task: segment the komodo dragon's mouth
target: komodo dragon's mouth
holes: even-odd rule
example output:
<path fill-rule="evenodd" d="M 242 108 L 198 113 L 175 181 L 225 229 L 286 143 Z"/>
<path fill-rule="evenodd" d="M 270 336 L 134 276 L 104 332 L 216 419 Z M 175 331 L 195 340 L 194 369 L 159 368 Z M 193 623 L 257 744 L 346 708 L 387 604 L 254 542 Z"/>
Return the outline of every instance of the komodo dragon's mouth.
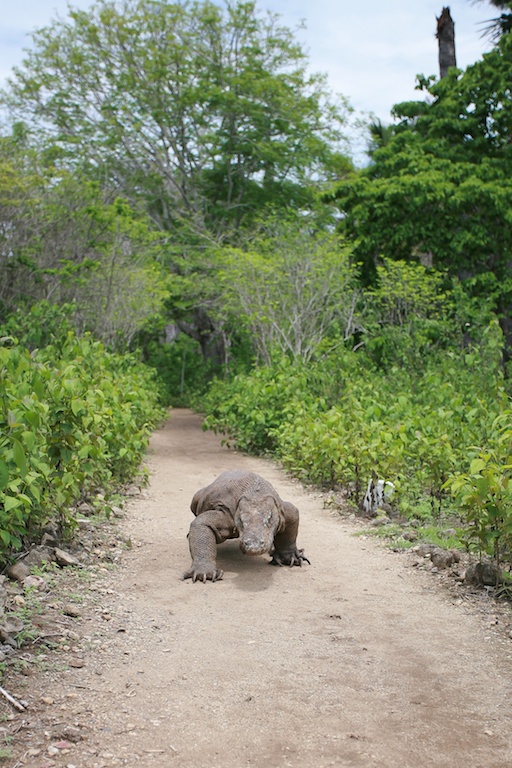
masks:
<path fill-rule="evenodd" d="M 240 539 L 240 548 L 243 553 L 250 556 L 255 556 L 267 553 L 270 551 L 273 542 L 264 540 L 263 537 L 255 536 L 245 537 Z"/>

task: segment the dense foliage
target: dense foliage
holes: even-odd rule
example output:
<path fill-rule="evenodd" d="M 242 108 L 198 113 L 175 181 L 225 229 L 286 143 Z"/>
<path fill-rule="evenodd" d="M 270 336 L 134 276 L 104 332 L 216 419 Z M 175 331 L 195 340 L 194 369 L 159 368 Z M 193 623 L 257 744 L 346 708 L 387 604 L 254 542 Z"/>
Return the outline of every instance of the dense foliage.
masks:
<path fill-rule="evenodd" d="M 32 353 L 10 336 L 0 340 L 0 558 L 12 548 L 19 549 L 24 539 L 36 533 L 45 523 L 57 519 L 63 528 L 73 524 L 73 508 L 78 502 L 100 490 L 104 494 L 129 479 L 137 472 L 152 429 L 163 413 L 160 407 L 158 386 L 151 371 L 131 356 L 108 353 L 100 342 L 86 336 L 79 340 L 71 331 L 54 343 Z"/>
<path fill-rule="evenodd" d="M 180 328 L 200 344 L 203 354 L 220 364 L 225 362 L 226 346 L 223 330 L 209 311 L 216 284 L 211 279 L 211 246 L 228 242 L 234 244 L 267 206 L 299 209 L 311 205 L 316 190 L 327 180 L 336 177 L 350 165 L 338 156 L 347 106 L 331 99 L 323 76 L 308 73 L 303 49 L 276 16 L 259 11 L 254 2 L 238 2 L 220 5 L 209 2 L 174 3 L 161 0 L 128 0 L 122 3 L 101 0 L 88 11 L 70 10 L 69 16 L 34 34 L 34 47 L 14 74 L 6 101 L 18 126 L 58 169 L 96 179 L 111 198 L 120 197 L 146 212 L 154 227 L 170 237 L 162 253 L 167 269 L 193 284 L 188 302 L 183 294 L 170 307 Z"/>
<path fill-rule="evenodd" d="M 126 200 L 113 196 L 96 181 L 77 173 L 60 172 L 52 165 L 46 165 L 38 154 L 26 145 L 22 135 L 0 139 L 0 317 L 0 321 L 22 307 L 28 308 L 45 300 L 56 306 L 70 305 L 75 329 L 80 333 L 89 331 L 109 346 L 125 349 L 150 318 L 161 312 L 165 295 L 165 278 L 161 265 L 162 237 L 151 229 L 147 217 L 130 207 Z"/>
<path fill-rule="evenodd" d="M 504 331 L 508 347 L 512 346 L 512 284 L 511 279 L 512 249 L 512 151 L 511 147 L 512 103 L 510 88 L 512 73 L 512 35 L 504 34 L 496 47 L 464 72 L 454 69 L 442 80 L 420 78 L 419 84 L 430 100 L 400 104 L 394 108 L 398 122 L 387 136 L 382 147 L 374 151 L 370 165 L 360 174 L 339 184 L 333 194 L 343 211 L 343 226 L 347 235 L 356 239 L 355 255 L 363 264 L 362 272 L 367 283 L 374 279 L 375 263 L 379 256 L 412 260 L 446 271 L 462 279 L 468 291 L 485 299 L 492 297 Z"/>
<path fill-rule="evenodd" d="M 403 279 L 397 282 L 394 293 L 389 283 L 365 296 L 379 316 L 383 305 L 396 316 L 393 324 L 389 316 L 386 333 L 389 343 L 383 346 L 376 330 L 367 332 L 370 337 L 364 349 L 326 349 L 307 365 L 282 358 L 265 367 L 213 384 L 204 403 L 207 414 L 205 426 L 226 435 L 229 442 L 246 451 L 275 453 L 290 470 L 306 481 L 329 487 L 348 487 L 354 506 L 360 508 L 369 483 L 380 478 L 393 484 L 395 514 L 422 520 L 456 516 L 463 540 L 484 552 L 511 556 L 510 459 L 511 412 L 502 367 L 503 336 L 495 318 L 485 325 L 484 316 L 472 329 L 473 341 L 464 341 L 464 332 L 448 334 L 457 313 L 464 310 L 457 290 L 438 292 L 430 314 L 413 311 L 428 285 L 434 297 L 436 281 L 429 282 L 425 269 L 402 265 Z M 402 287 L 409 277 L 410 319 L 405 316 Z M 411 271 L 417 271 L 415 292 L 412 288 Z M 398 262 L 390 270 L 397 276 Z"/>

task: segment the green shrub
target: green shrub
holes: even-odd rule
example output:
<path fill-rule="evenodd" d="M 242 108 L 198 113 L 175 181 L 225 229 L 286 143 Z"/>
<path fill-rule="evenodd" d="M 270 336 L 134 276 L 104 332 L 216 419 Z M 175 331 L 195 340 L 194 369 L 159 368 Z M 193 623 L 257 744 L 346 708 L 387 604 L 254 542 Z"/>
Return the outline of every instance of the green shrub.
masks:
<path fill-rule="evenodd" d="M 230 380 L 215 380 L 210 387 L 208 393 L 200 402 L 207 415 L 204 422 L 204 429 L 209 429 L 227 436 L 227 442 L 233 442 L 239 449 L 252 453 L 266 453 L 276 451 L 278 442 L 276 430 L 287 420 L 296 418 L 299 408 L 308 403 L 312 408 L 314 399 L 308 389 L 307 367 L 299 363 L 293 364 L 285 358 L 281 358 L 273 367 L 267 366 L 255 369 L 252 374 L 239 374 Z"/>
<path fill-rule="evenodd" d="M 308 365 L 281 360 L 272 367 L 257 368 L 250 374 L 214 384 L 203 404 L 206 411 L 205 427 L 223 433 L 240 449 L 251 452 L 274 452 L 293 473 L 311 482 L 332 487 L 339 485 L 351 487 L 356 504 L 360 502 L 370 479 L 379 478 L 392 482 L 396 490 L 394 503 L 404 515 L 415 516 L 429 508 L 431 517 L 439 516 L 445 507 L 453 506 L 445 487 L 448 477 L 464 466 L 472 445 L 488 438 L 492 441 L 493 422 L 508 404 L 499 360 L 496 327 L 493 323 L 481 346 L 470 349 L 432 353 L 421 370 L 397 366 L 384 370 L 375 367 L 366 353 L 337 350 Z"/>
<path fill-rule="evenodd" d="M 493 555 L 498 562 L 504 557 L 510 561 L 512 550 L 512 410 L 506 410 L 494 420 L 487 446 L 475 447 L 469 451 L 466 463 L 467 471 L 455 473 L 448 478 L 446 485 L 461 508 L 465 524 L 464 536 L 469 546 L 475 546 L 480 553 Z"/>
<path fill-rule="evenodd" d="M 27 348 L 17 344 L 0 348 L 0 556 L 21 546 L 22 540 L 50 518 L 58 518 L 63 526 L 71 521 L 70 508 L 84 496 L 98 488 L 107 488 L 125 482 L 137 471 L 152 429 L 163 412 L 159 404 L 158 387 L 154 373 L 131 356 L 119 356 L 107 352 L 103 345 L 89 337 L 79 340 L 69 332 L 61 342 L 30 353 Z"/>

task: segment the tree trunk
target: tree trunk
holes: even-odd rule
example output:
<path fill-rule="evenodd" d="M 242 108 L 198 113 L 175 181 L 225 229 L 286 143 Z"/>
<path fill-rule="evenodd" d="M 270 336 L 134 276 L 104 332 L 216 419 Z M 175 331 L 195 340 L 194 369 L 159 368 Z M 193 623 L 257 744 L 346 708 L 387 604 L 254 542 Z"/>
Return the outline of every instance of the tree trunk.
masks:
<path fill-rule="evenodd" d="M 176 324 L 179 329 L 199 343 L 204 361 L 212 363 L 215 366 L 225 366 L 228 361 L 228 346 L 225 334 L 217 327 L 208 314 L 203 308 L 199 307 L 194 311 L 194 317 L 192 322 L 187 322 L 179 319 Z"/>
<path fill-rule="evenodd" d="M 454 23 L 451 16 L 449 7 L 444 7 L 440 16 L 437 20 L 437 31 L 436 36 L 438 40 L 439 48 L 439 57 L 440 77 L 442 78 L 447 75 L 449 68 L 456 67 L 455 40 L 455 36 Z"/>

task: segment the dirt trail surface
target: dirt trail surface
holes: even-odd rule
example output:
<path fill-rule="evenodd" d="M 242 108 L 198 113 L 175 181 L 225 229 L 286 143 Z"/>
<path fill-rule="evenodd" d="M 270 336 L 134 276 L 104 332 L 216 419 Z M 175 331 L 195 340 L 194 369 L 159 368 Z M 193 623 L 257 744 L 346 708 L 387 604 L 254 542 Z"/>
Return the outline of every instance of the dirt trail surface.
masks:
<path fill-rule="evenodd" d="M 55 703 L 47 708 L 54 724 L 65 723 L 80 730 L 82 740 L 32 755 L 26 752 L 19 766 L 93 768 L 112 766 L 198 768 L 283 768 L 293 766 L 377 768 L 509 768 L 512 764 L 512 666 L 509 647 L 496 635 L 486 632 L 479 616 L 434 587 L 432 576 L 404 566 L 400 558 L 373 541 L 354 537 L 354 526 L 324 508 L 317 494 L 306 491 L 269 462 L 240 455 L 221 446 L 220 439 L 200 431 L 200 418 L 187 411 L 175 410 L 169 423 L 153 436 L 149 461 L 152 482 L 142 498 L 132 501 L 123 524 L 134 545 L 111 575 L 103 595 L 109 620 L 81 628 L 91 639 L 82 668 L 47 673 L 45 684 Z M 220 545 L 218 561 L 225 574 L 222 582 L 194 583 L 179 578 L 190 562 L 186 536 L 192 517 L 189 506 L 193 494 L 223 471 L 238 467 L 250 469 L 264 475 L 284 498 L 299 507 L 302 516 L 298 542 L 312 562 L 300 568 L 270 567 L 267 557 L 250 558 L 241 554 L 236 540 Z"/>

